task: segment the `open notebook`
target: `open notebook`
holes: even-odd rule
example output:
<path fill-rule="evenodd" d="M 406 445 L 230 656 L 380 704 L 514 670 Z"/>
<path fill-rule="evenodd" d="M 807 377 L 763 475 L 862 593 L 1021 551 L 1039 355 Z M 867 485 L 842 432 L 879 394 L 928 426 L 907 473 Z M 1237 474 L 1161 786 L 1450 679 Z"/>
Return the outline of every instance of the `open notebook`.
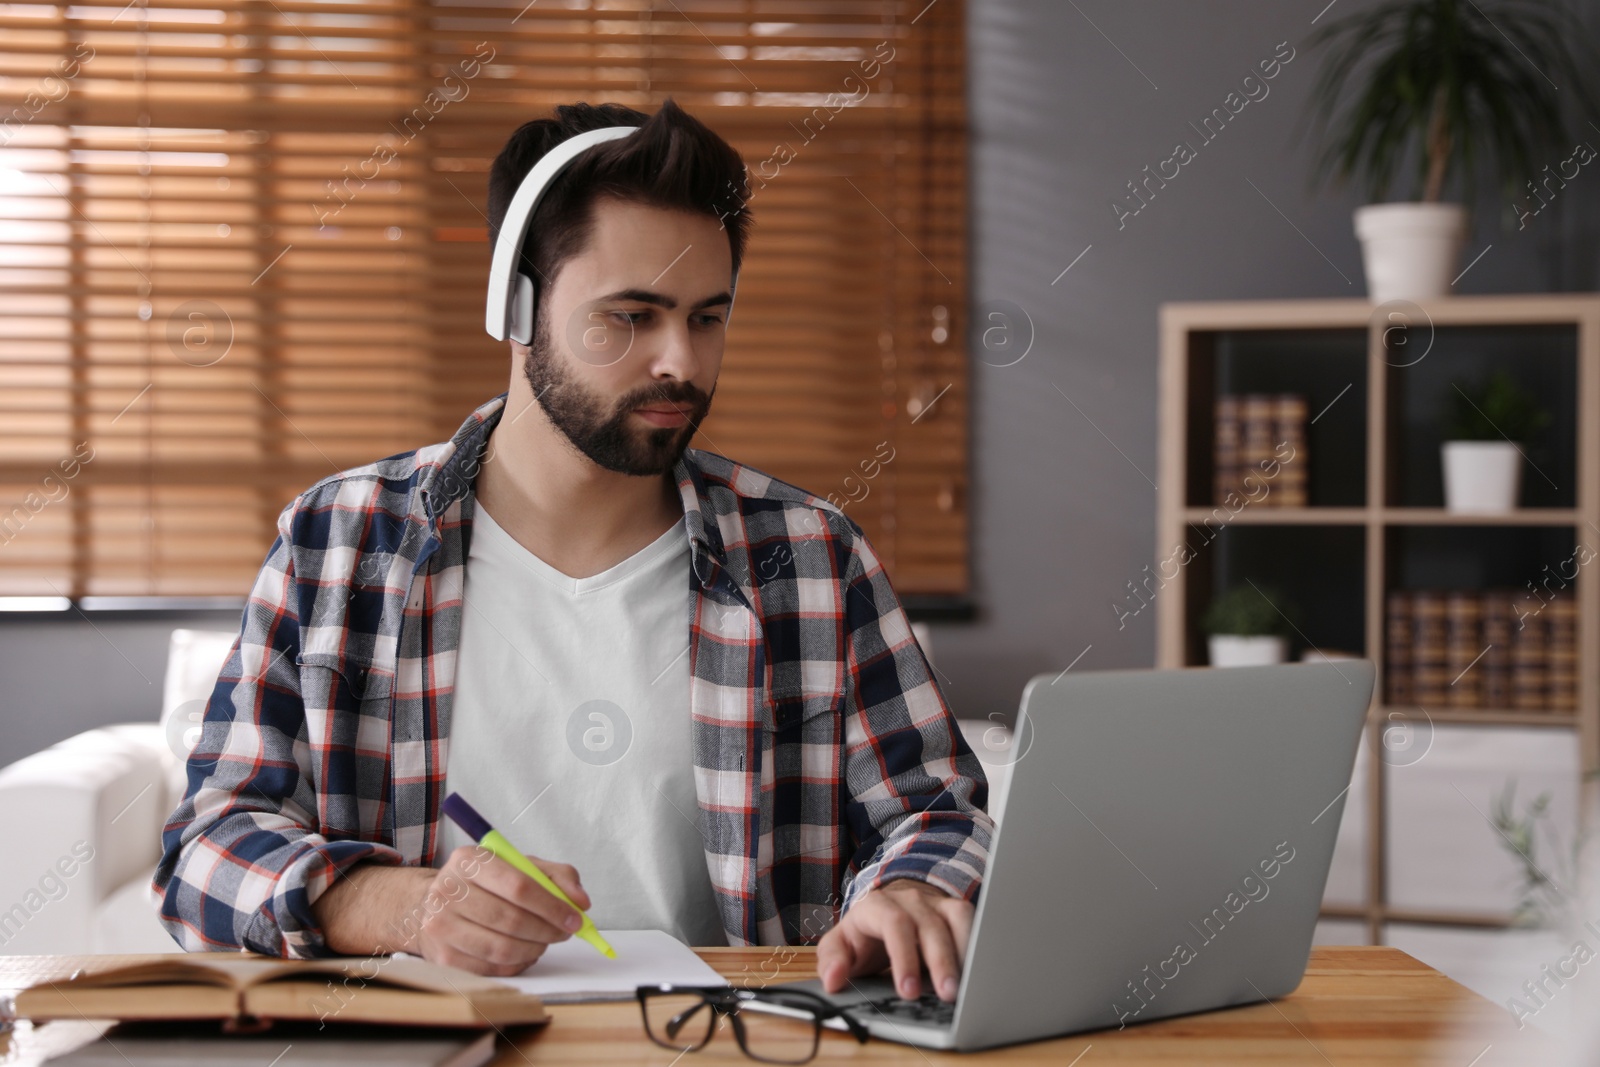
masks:
<path fill-rule="evenodd" d="M 653 930 L 605 931 L 601 934 L 617 951 L 617 959 L 606 959 L 588 943 L 575 938 L 552 945 L 538 961 L 517 977 L 499 979 L 525 994 L 535 995 L 545 1003 L 632 999 L 638 985 L 674 984 L 681 985 L 724 985 L 728 982 L 689 948 L 667 933 Z"/>

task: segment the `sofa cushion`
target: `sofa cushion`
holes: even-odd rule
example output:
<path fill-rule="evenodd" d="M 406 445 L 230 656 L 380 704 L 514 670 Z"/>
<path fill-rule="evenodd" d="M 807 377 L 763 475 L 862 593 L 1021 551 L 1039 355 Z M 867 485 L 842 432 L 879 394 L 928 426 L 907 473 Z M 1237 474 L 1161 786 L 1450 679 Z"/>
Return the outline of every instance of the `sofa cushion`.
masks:
<path fill-rule="evenodd" d="M 6 836 L 6 862 L 0 865 L 0 900 L 8 910 L 0 914 L 0 954 L 91 952 L 91 919 L 99 903 L 132 878 L 148 879 L 159 856 L 159 834 L 167 812 L 167 768 L 172 758 L 156 723 L 138 723 L 103 728 L 75 736 L 0 770 L 0 810 L 12 816 Z"/>
<path fill-rule="evenodd" d="M 175 629 L 170 638 L 160 723 L 174 761 L 168 769 L 167 811 L 174 810 L 186 789 L 185 761 L 198 740 L 206 704 L 237 636 L 236 632 Z"/>
<path fill-rule="evenodd" d="M 101 954 L 135 954 L 181 952 L 181 948 L 161 924 L 157 916 L 157 905 L 151 893 L 149 877 L 147 873 L 131 880 L 117 889 L 100 904 L 93 918 L 92 951 Z"/>

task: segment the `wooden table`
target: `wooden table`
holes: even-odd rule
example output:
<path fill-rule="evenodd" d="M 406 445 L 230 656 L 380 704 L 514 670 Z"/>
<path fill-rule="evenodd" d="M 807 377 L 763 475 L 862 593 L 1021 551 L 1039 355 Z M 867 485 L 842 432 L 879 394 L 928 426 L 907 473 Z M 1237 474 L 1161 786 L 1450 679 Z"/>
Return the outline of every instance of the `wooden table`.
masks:
<path fill-rule="evenodd" d="M 849 1061 L 880 1064 L 993 1063 L 1063 1067 L 1217 1064 L 1307 1065 L 1482 1067 L 1550 1063 L 1549 1049 L 1533 1043 L 1535 1030 L 1519 1031 L 1508 1013 L 1397 949 L 1382 947 L 1321 947 L 1314 949 L 1304 982 L 1294 994 L 1277 1001 L 972 1054 L 939 1053 L 875 1040 L 862 1047 L 846 1035 L 826 1031 L 816 1064 Z M 552 1065 L 671 1067 L 679 1057 L 645 1039 L 636 1002 L 550 1006 L 551 1024 L 516 1035 L 495 1060 L 493 1066 Z M 721 949 L 704 949 L 699 953 L 734 984 L 786 981 L 815 975 L 812 949 Z M 0 1037 L 0 1064 L 32 1065 L 98 1035 L 100 1024 L 58 1022 L 35 1028 L 23 1021 L 8 1037 Z M 8 993 L 33 982 L 63 977 L 85 962 L 85 957 L 0 957 L 0 992 Z M 705 1050 L 682 1057 L 681 1067 L 748 1063 L 729 1034 L 719 1032 Z"/>

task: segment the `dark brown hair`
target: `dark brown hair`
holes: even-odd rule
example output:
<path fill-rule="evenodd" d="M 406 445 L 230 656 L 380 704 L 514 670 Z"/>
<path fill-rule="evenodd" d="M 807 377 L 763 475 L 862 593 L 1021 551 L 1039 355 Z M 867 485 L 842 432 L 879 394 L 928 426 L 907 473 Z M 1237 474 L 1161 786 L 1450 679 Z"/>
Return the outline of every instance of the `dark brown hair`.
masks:
<path fill-rule="evenodd" d="M 668 98 L 652 117 L 619 104 L 577 104 L 557 106 L 554 117 L 531 121 L 517 128 L 491 166 L 488 191 L 491 248 L 496 242 L 502 221 L 520 183 L 547 152 L 576 134 L 609 126 L 638 126 L 639 132 L 591 147 L 574 160 L 547 190 L 531 219 L 518 268 L 542 286 L 554 278 L 562 263 L 583 250 L 593 230 L 593 204 L 598 197 L 608 196 L 656 207 L 686 211 L 718 218 L 728 235 L 733 271 L 739 270 L 750 226 L 748 185 L 743 160 L 731 145 Z"/>

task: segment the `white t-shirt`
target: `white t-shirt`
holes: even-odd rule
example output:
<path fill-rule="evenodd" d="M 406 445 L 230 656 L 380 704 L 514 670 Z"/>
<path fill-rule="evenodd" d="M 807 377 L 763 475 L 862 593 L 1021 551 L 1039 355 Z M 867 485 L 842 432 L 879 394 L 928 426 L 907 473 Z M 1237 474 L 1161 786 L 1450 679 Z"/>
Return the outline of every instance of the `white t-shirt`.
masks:
<path fill-rule="evenodd" d="M 692 945 L 726 944 L 706 864 L 694 781 L 689 700 L 690 548 L 682 519 L 651 544 L 608 570 L 584 579 L 567 576 L 526 550 L 477 506 L 465 574 L 464 602 L 446 771 L 446 792 L 458 792 L 522 852 L 575 866 L 593 903 L 589 913 L 600 929 L 661 929 Z M 437 863 L 470 840 L 448 819 L 442 820 Z"/>

